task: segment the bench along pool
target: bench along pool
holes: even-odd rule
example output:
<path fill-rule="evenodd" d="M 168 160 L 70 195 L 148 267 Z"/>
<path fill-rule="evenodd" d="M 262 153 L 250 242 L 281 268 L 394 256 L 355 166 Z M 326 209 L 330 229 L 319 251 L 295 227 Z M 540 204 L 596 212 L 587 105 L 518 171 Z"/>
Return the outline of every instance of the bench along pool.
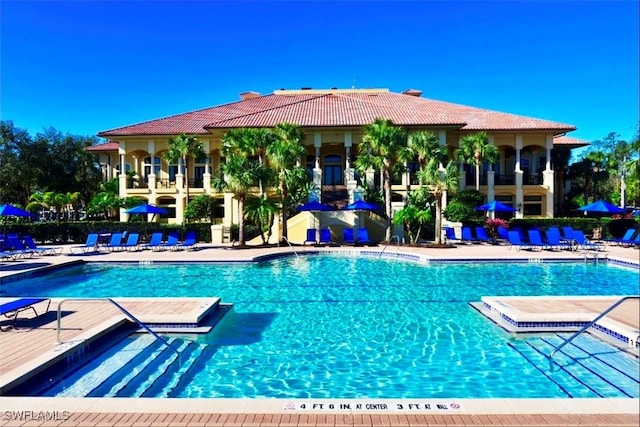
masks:
<path fill-rule="evenodd" d="M 166 334 L 167 339 L 180 351 L 181 357 L 147 334 L 134 334 L 110 345 L 105 352 L 88 358 L 87 363 L 49 381 L 32 381 L 22 395 L 87 396 L 324 398 L 442 398 L 639 397 L 638 358 L 585 333 L 554 356 L 555 368 L 551 370 L 546 355 L 571 334 L 552 333 L 522 337 L 509 334 L 468 304 L 486 295 L 638 295 L 638 270 L 604 263 L 548 263 L 516 264 L 494 263 L 426 263 L 382 258 L 315 255 L 298 258 L 280 258 L 253 264 L 161 264 L 143 265 L 94 263 L 55 271 L 47 275 L 2 284 L 2 295 L 62 297 L 141 297 L 216 296 L 233 305 L 208 334 Z"/>

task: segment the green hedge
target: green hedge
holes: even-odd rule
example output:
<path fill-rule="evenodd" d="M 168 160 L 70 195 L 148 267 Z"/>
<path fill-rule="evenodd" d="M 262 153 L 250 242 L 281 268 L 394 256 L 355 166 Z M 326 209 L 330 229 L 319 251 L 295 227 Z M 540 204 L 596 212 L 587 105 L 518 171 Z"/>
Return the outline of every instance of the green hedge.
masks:
<path fill-rule="evenodd" d="M 196 230 L 199 242 L 211 242 L 211 223 L 195 223 L 182 225 L 135 222 L 91 221 L 81 221 L 79 222 L 49 222 L 6 224 L 6 233 L 17 233 L 21 235 L 31 235 L 37 243 L 56 243 L 60 244 L 71 243 L 85 243 L 88 233 L 95 232 L 101 233 L 124 232 L 141 232 L 141 240 L 146 242 L 153 231 L 162 231 L 166 234 L 170 231 L 179 231 L 183 237 L 186 230 Z"/>

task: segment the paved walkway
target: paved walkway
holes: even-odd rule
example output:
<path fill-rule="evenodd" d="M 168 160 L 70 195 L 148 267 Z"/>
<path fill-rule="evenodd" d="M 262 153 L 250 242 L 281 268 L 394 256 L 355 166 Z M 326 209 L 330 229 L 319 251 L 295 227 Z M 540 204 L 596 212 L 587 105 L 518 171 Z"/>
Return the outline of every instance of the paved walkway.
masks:
<path fill-rule="evenodd" d="M 13 426 L 59 425 L 64 426 L 202 426 L 206 425 L 229 426 L 440 426 L 493 425 L 536 426 L 547 425 L 640 426 L 640 399 L 473 399 L 457 401 L 458 409 L 452 410 L 451 402 L 441 402 L 440 410 L 435 400 L 428 410 L 424 400 L 416 401 L 410 409 L 405 401 L 368 402 L 373 409 L 358 411 L 352 409 L 329 409 L 330 403 L 338 408 L 341 401 L 326 401 L 322 408 L 301 411 L 294 401 L 288 409 L 285 403 L 275 399 L 80 399 L 0 397 L 0 425 Z M 396 245 L 358 248 L 348 247 L 331 248 L 295 247 L 232 249 L 228 246 L 200 245 L 197 251 L 161 252 L 148 251 L 69 255 L 66 247 L 62 255 L 41 257 L 0 263 L 0 278 L 29 273 L 37 269 L 46 269 L 65 263 L 83 261 L 153 262 L 166 261 L 248 261 L 275 254 L 323 251 L 361 251 L 414 254 L 436 260 L 519 260 L 536 262 L 542 259 L 568 259 L 581 260 L 595 256 L 579 252 L 557 251 L 521 251 L 505 246 L 481 245 L 460 245 L 455 248 L 444 249 L 400 247 Z M 15 369 L 15 365 L 6 361 L 13 359 L 11 349 L 18 341 L 19 330 L 0 334 L 0 373 Z M 621 260 L 630 264 L 640 265 L 640 252 L 634 248 L 608 246 L 597 257 Z M 37 359 L 42 345 L 50 345 L 49 338 L 29 339 L 32 352 L 26 351 L 28 358 Z M 107 309 L 100 309 L 98 316 L 103 324 L 113 318 Z"/>

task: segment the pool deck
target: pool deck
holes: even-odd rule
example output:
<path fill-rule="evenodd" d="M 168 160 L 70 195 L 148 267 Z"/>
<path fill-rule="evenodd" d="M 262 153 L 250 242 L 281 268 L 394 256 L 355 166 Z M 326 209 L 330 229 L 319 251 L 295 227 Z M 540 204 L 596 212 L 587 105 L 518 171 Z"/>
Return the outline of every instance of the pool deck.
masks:
<path fill-rule="evenodd" d="M 152 399 L 0 397 L 0 426 L 60 425 L 67 426 L 204 426 L 338 426 L 515 425 L 549 425 L 640 426 L 640 399 L 337 399 Z M 77 261 L 102 261 L 147 263 L 156 262 L 251 261 L 275 255 L 326 251 L 350 254 L 361 251 L 375 254 L 383 250 L 387 256 L 410 257 L 418 256 L 423 260 L 444 261 L 503 261 L 539 262 L 545 260 L 584 260 L 595 255 L 565 251 L 528 251 L 496 245 L 461 245 L 448 249 L 401 247 L 395 245 L 371 247 L 296 247 L 232 249 L 228 246 L 201 244 L 196 251 L 145 251 L 70 255 L 67 247 L 61 255 L 35 257 L 0 263 L 0 278 L 7 279 Z M 48 366 L 57 358 L 73 353 L 74 347 L 101 333 L 107 333 L 127 323 L 126 317 L 108 302 L 66 301 L 63 306 L 61 338 L 58 345 L 56 314 L 59 300 L 54 299 L 48 314 L 35 318 L 28 312 L 21 313 L 18 329 L 0 332 L 0 391 L 39 366 Z M 523 320 L 591 318 L 618 299 L 614 297 L 577 298 L 517 297 L 491 299 L 507 306 L 510 314 Z M 217 298 L 114 298 L 142 320 L 154 323 L 174 323 L 191 324 L 204 316 L 220 302 Z M 624 303 L 607 317 L 608 322 L 632 335 L 640 329 L 640 311 L 637 299 Z M 640 250 L 608 245 L 598 256 L 599 260 L 610 259 L 634 266 L 640 265 Z"/>

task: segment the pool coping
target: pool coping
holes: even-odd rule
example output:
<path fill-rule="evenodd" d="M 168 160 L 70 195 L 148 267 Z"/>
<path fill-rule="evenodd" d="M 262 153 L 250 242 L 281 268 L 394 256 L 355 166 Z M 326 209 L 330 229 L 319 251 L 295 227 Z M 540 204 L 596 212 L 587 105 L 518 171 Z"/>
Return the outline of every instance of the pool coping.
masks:
<path fill-rule="evenodd" d="M 313 399 L 226 399 L 92 398 L 20 397 L 0 396 L 0 410 L 49 411 L 70 411 L 74 413 L 155 413 L 159 414 L 178 413 L 184 414 L 188 413 L 285 414 L 344 414 L 367 413 L 350 410 L 330 410 L 326 407 L 315 410 L 284 410 L 285 403 L 310 403 Z M 448 402 L 453 401 L 461 402 L 462 409 L 455 412 L 434 412 L 430 410 L 385 411 L 375 410 L 371 414 L 411 414 L 416 413 L 449 415 L 482 414 L 617 414 L 633 415 L 633 421 L 637 420 L 640 398 L 609 398 L 575 399 L 564 398 L 534 399 L 483 398 L 479 399 L 443 399 Z M 583 261 L 598 262 L 605 259 L 607 263 L 640 269 L 640 261 L 635 261 L 638 251 L 627 251 L 622 256 L 608 255 L 597 259 L 569 254 L 565 257 L 523 256 L 522 252 L 505 253 L 509 256 L 480 257 L 475 254 L 468 256 L 435 256 L 431 253 L 416 253 L 403 250 L 391 255 L 392 258 L 414 258 L 429 263 L 470 262 L 572 262 Z M 281 256 L 295 256 L 296 252 L 285 248 L 264 248 L 249 251 L 261 253 L 232 260 L 197 259 L 186 255 L 189 262 L 236 262 L 259 261 Z M 407 404 L 414 402 L 420 404 L 435 403 L 442 399 L 384 399 L 393 403 L 403 401 Z M 98 261 L 95 256 L 70 261 L 64 254 L 58 264 L 71 264 Z M 322 399 L 335 404 L 341 402 L 350 403 L 371 399 Z M 328 252 L 344 252 L 351 254 L 362 252 L 352 248 L 332 248 Z M 185 262 L 184 253 L 177 253 L 173 262 Z M 98 262 L 119 262 L 107 255 Z M 364 248 L 371 255 L 380 255 L 380 251 Z M 29 275 L 34 272 L 20 272 L 10 277 Z M 5 275 L 0 280 L 0 284 L 9 277 Z M 390 252 L 384 252 L 383 256 L 388 257 Z M 162 260 L 153 260 L 153 262 L 165 262 Z M 145 263 L 141 259 L 135 263 Z M 598 422 L 594 417 L 594 425 Z M 132 254 L 127 254 L 131 260 Z"/>

